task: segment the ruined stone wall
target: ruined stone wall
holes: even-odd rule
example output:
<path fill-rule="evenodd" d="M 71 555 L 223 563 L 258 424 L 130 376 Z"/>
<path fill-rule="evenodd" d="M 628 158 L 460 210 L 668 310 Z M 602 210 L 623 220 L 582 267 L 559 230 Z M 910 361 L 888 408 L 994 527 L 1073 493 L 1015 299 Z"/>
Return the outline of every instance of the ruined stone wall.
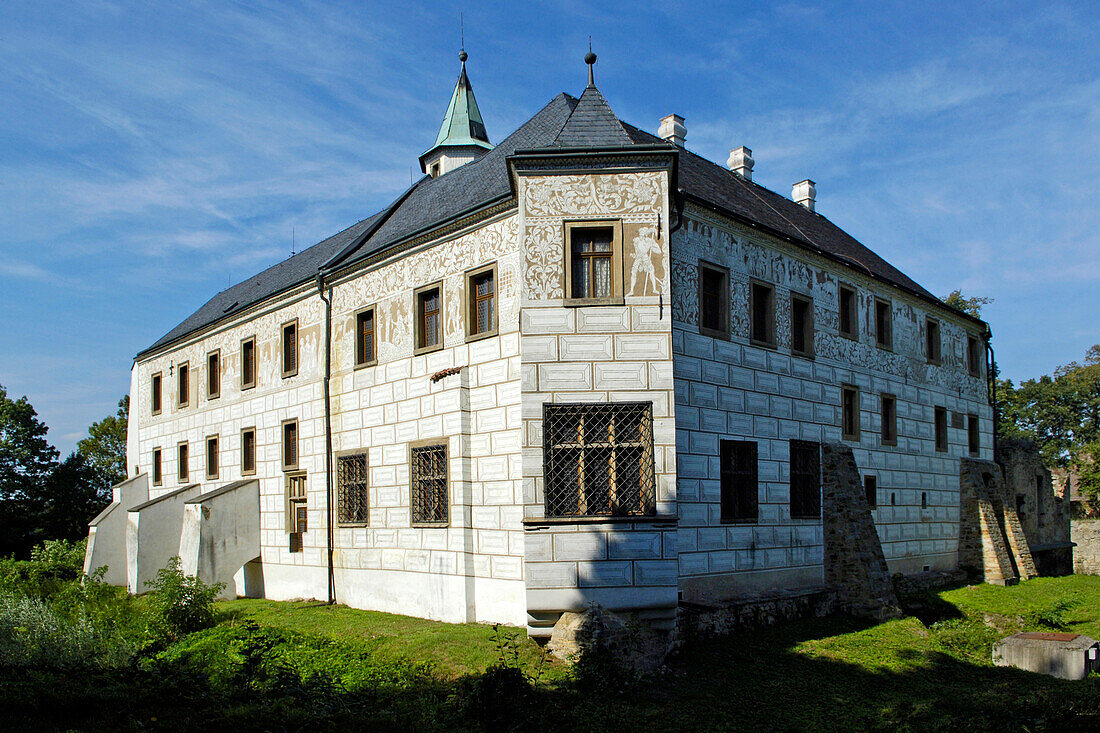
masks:
<path fill-rule="evenodd" d="M 1038 546 L 1069 542 L 1069 502 L 1062 498 L 1055 490 L 1052 474 L 1043 464 L 1037 445 L 1033 442 L 1020 440 L 1001 440 L 998 445 L 996 460 L 1003 466 L 1005 479 L 1005 502 L 1015 507 L 1022 528 L 1030 545 Z"/>
<path fill-rule="evenodd" d="M 1100 575 L 1100 519 L 1072 519 L 1071 524 L 1071 540 L 1076 545 L 1073 549 L 1073 572 L 1079 574 Z"/>

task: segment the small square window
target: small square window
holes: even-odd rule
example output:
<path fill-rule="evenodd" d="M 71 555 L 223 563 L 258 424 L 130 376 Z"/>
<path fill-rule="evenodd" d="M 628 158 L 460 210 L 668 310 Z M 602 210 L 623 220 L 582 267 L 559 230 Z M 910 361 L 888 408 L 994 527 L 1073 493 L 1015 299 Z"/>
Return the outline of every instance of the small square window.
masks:
<path fill-rule="evenodd" d="M 154 486 L 161 486 L 163 482 L 162 467 L 162 451 L 159 447 L 152 450 L 152 478 Z"/>
<path fill-rule="evenodd" d="M 860 441 L 860 416 L 859 389 L 853 386 L 847 385 L 842 388 L 842 436 L 844 440 L 855 441 Z"/>
<path fill-rule="evenodd" d="M 750 306 L 751 340 L 759 345 L 775 346 L 775 308 L 774 287 L 766 283 L 753 281 L 751 285 Z"/>
<path fill-rule="evenodd" d="M 162 373 L 152 374 L 150 387 L 151 391 L 151 412 L 153 416 L 161 414 L 162 410 Z"/>
<path fill-rule="evenodd" d="M 256 473 L 256 429 L 253 427 L 242 430 L 241 435 L 241 471 L 242 475 L 251 475 Z"/>
<path fill-rule="evenodd" d="M 433 443 L 410 447 L 411 479 L 411 520 L 413 524 L 446 524 L 448 520 L 448 452 L 446 443 Z"/>
<path fill-rule="evenodd" d="M 416 348 L 415 353 L 421 353 L 442 348 L 442 284 L 438 283 L 418 290 L 415 295 L 416 307 Z"/>
<path fill-rule="evenodd" d="M 977 377 L 981 375 L 981 346 L 978 338 L 972 335 L 968 335 L 967 340 L 967 355 L 968 373 L 972 376 Z"/>
<path fill-rule="evenodd" d="M 816 442 L 797 440 L 790 440 L 790 510 L 792 519 L 819 519 L 821 515 L 820 464 L 820 444 Z"/>
<path fill-rule="evenodd" d="M 177 477 L 179 483 L 187 483 L 189 480 L 189 446 L 187 442 L 180 442 L 177 447 Z"/>
<path fill-rule="evenodd" d="M 496 266 L 492 265 L 469 273 L 466 279 L 467 317 L 467 339 L 471 340 L 494 335 L 497 331 L 497 297 Z"/>
<path fill-rule="evenodd" d="M 189 404 L 189 388 L 190 384 L 189 373 L 189 367 L 187 362 L 181 362 L 177 368 L 177 386 L 178 406 L 182 408 Z"/>
<path fill-rule="evenodd" d="M 241 390 L 255 388 L 257 375 L 256 364 L 256 343 L 254 335 L 241 341 Z"/>
<path fill-rule="evenodd" d="M 926 357 L 929 364 L 941 364 L 941 343 L 940 326 L 939 322 L 933 319 L 926 319 Z"/>
<path fill-rule="evenodd" d="M 791 349 L 793 354 L 805 356 L 812 356 L 814 352 L 814 324 L 813 301 L 807 297 L 795 294 L 791 298 Z"/>
<path fill-rule="evenodd" d="M 726 523 L 756 522 L 758 518 L 758 451 L 756 442 L 748 441 L 722 440 L 720 444 L 721 484 L 721 522 Z"/>
<path fill-rule="evenodd" d="M 890 302 L 880 298 L 876 298 L 875 305 L 876 331 L 876 345 L 881 348 L 888 349 L 892 349 L 892 307 Z"/>
<path fill-rule="evenodd" d="M 298 374 L 299 355 L 298 322 L 295 320 L 283 325 L 281 330 L 282 334 L 282 377 L 287 378 Z"/>
<path fill-rule="evenodd" d="M 881 440 L 883 445 L 896 446 L 898 441 L 897 422 L 897 405 L 895 396 L 888 394 L 881 395 Z"/>
<path fill-rule="evenodd" d="M 219 474 L 219 440 L 217 435 L 207 437 L 206 442 L 206 479 L 217 479 Z"/>
<path fill-rule="evenodd" d="M 873 509 L 877 509 L 877 477 L 873 475 L 868 475 L 864 477 L 864 494 L 869 508 Z"/>
<path fill-rule="evenodd" d="M 298 421 L 295 419 L 282 422 L 282 462 L 284 470 L 292 470 L 298 468 L 299 460 L 299 446 Z"/>
<path fill-rule="evenodd" d="M 698 305 L 700 333 L 721 338 L 729 338 L 729 276 L 728 269 L 700 261 L 698 268 Z"/>
<path fill-rule="evenodd" d="M 207 355 L 207 399 L 217 399 L 220 395 L 221 372 L 220 365 L 220 351 L 215 350 Z"/>
<path fill-rule="evenodd" d="M 343 524 L 366 524 L 368 520 L 368 470 L 367 453 L 363 451 L 336 457 L 338 515 L 338 523 Z"/>
<path fill-rule="evenodd" d="M 979 455 L 980 451 L 980 425 L 978 416 L 970 413 L 967 417 L 968 449 L 970 455 L 975 456 Z"/>
<path fill-rule="evenodd" d="M 856 291 L 852 288 L 844 285 L 839 285 L 839 334 L 848 338 L 858 339 L 858 319 Z"/>
<path fill-rule="evenodd" d="M 935 450 L 938 452 L 948 452 L 948 417 L 946 408 L 938 406 L 934 408 L 934 434 Z"/>
<path fill-rule="evenodd" d="M 375 309 L 371 307 L 357 313 L 355 319 L 355 355 L 357 367 L 370 365 L 376 362 L 376 336 Z"/>

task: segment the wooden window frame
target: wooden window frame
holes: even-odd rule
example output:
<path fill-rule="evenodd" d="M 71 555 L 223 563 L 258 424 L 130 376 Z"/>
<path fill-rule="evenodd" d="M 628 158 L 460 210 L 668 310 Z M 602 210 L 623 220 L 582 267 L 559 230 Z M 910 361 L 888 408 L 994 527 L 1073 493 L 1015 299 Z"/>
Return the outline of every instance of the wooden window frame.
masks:
<path fill-rule="evenodd" d="M 939 320 L 931 317 L 926 317 L 925 332 L 925 344 L 926 360 L 928 364 L 938 365 L 942 364 L 942 335 L 941 324 Z M 935 341 L 933 342 L 932 333 L 935 332 Z"/>
<path fill-rule="evenodd" d="M 760 347 L 774 349 L 777 345 L 776 322 L 776 288 L 774 284 L 755 278 L 750 278 L 749 289 L 749 339 L 751 344 Z M 767 290 L 767 303 L 764 315 L 765 339 L 756 338 L 755 330 L 757 307 L 755 295 L 757 287 Z"/>
<path fill-rule="evenodd" d="M 361 527 L 369 525 L 370 515 L 370 464 L 367 450 L 362 448 L 336 452 L 334 456 L 335 460 L 337 511 L 337 525 L 345 527 Z M 362 520 L 350 520 L 345 518 L 344 490 L 341 480 L 340 461 L 360 457 L 364 464 L 365 485 L 363 489 L 364 495 L 364 507 L 366 515 Z"/>
<path fill-rule="evenodd" d="M 875 341 L 878 348 L 889 351 L 893 351 L 893 322 L 892 303 L 890 300 L 875 296 Z M 882 317 L 883 311 L 886 314 L 885 327 L 883 326 Z"/>
<path fill-rule="evenodd" d="M 874 510 L 878 508 L 877 493 L 878 489 L 877 480 L 877 476 L 873 474 L 868 474 L 863 477 L 863 483 L 864 497 L 870 509 Z"/>
<path fill-rule="evenodd" d="M 933 435 L 935 451 L 939 453 L 945 453 L 949 451 L 949 435 L 948 412 L 946 407 L 934 406 Z"/>
<path fill-rule="evenodd" d="M 241 340 L 240 345 L 240 387 L 242 391 L 255 388 L 258 382 L 258 366 L 257 343 L 256 336 L 252 335 Z M 247 346 L 251 346 L 251 381 L 245 381 L 246 371 L 246 363 L 250 360 L 246 360 Z"/>
<path fill-rule="evenodd" d="M 842 439 L 846 441 L 859 442 L 861 438 L 861 427 L 860 423 L 861 415 L 861 407 L 860 403 L 861 397 L 860 390 L 857 386 L 849 384 L 843 384 L 841 387 L 842 405 L 841 403 L 842 413 L 841 427 L 842 429 Z M 846 415 L 848 404 L 848 395 L 853 395 L 854 400 L 853 405 L 854 413 L 852 417 L 852 423 L 854 430 L 850 432 L 846 430 L 848 421 Z"/>
<path fill-rule="evenodd" d="M 242 476 L 251 476 L 257 473 L 258 454 L 257 433 L 256 427 L 251 427 L 243 428 L 240 433 L 241 445 L 240 463 Z M 252 436 L 252 466 L 248 469 L 245 459 L 245 435 L 250 433 Z"/>
<path fill-rule="evenodd" d="M 880 432 L 881 444 L 884 446 L 898 446 L 898 441 L 897 400 L 896 395 L 888 393 L 884 393 L 880 395 L 880 409 L 881 427 Z M 887 406 L 888 402 L 891 406 L 890 415 L 890 420 L 887 420 L 888 414 Z"/>
<path fill-rule="evenodd" d="M 190 477 L 190 453 L 188 441 L 181 441 L 177 443 L 177 482 L 181 484 L 188 484 Z"/>
<path fill-rule="evenodd" d="M 413 441 L 408 444 L 410 503 L 410 526 L 415 527 L 436 528 L 449 526 L 451 517 L 452 481 L 449 462 L 451 456 L 448 438 L 439 437 Z M 444 450 L 445 486 L 445 497 L 446 519 L 437 521 L 418 520 L 415 515 L 415 504 L 412 492 L 417 491 L 416 484 L 418 477 L 415 468 L 414 452 L 419 449 L 440 447 Z"/>
<path fill-rule="evenodd" d="M 970 456 L 979 456 L 981 451 L 980 426 L 979 418 L 976 414 L 970 413 L 967 416 L 968 452 Z"/>
<path fill-rule="evenodd" d="M 219 478 L 220 461 L 220 440 L 218 434 L 205 436 L 205 445 L 206 479 L 211 480 L 215 480 Z M 214 453 L 213 470 L 211 470 L 211 446 L 212 442 L 214 447 Z"/>
<path fill-rule="evenodd" d="M 280 345 L 281 377 L 284 379 L 296 376 L 299 372 L 300 358 L 300 338 L 299 323 L 297 318 L 281 323 L 280 330 Z M 293 329 L 293 336 L 294 340 L 293 349 L 293 365 L 288 367 L 287 362 L 288 351 L 287 346 L 287 333 L 289 329 Z"/>
<path fill-rule="evenodd" d="M 190 389 L 191 375 L 188 361 L 182 361 L 176 366 L 177 372 L 176 376 L 177 388 L 177 406 L 181 409 L 188 407 L 190 403 Z"/>
<path fill-rule="evenodd" d="M 157 372 L 151 375 L 150 380 L 151 415 L 156 416 L 161 415 L 163 410 L 163 376 L 162 372 Z"/>
<path fill-rule="evenodd" d="M 804 358 L 815 358 L 815 333 L 814 302 L 812 297 L 799 293 L 791 293 L 790 306 L 791 338 L 790 342 L 792 355 Z M 795 320 L 794 316 L 797 304 L 806 306 L 806 316 L 804 320 L 804 330 L 803 339 L 807 349 L 796 349 L 795 344 Z"/>
<path fill-rule="evenodd" d="M 981 377 L 981 366 L 980 349 L 981 343 L 978 337 L 972 334 L 967 334 L 967 364 L 968 374 L 973 377 Z"/>
<path fill-rule="evenodd" d="M 415 320 L 413 333 L 414 337 L 414 355 L 429 353 L 443 349 L 445 333 L 444 324 L 445 310 L 443 280 L 440 280 L 418 288 L 414 292 L 414 316 Z M 426 327 L 425 320 L 426 314 L 422 309 L 422 304 L 425 295 L 434 290 L 438 290 L 439 305 L 437 321 L 438 335 L 437 343 L 432 345 L 423 345 L 426 340 Z"/>
<path fill-rule="evenodd" d="M 465 342 L 470 342 L 496 336 L 499 328 L 499 283 L 497 262 L 493 262 L 467 271 L 464 278 L 465 290 L 465 302 L 464 307 L 466 331 Z M 491 276 L 493 284 L 493 290 L 489 298 L 491 302 L 491 328 L 481 332 L 476 331 L 477 325 L 477 307 L 479 302 L 485 298 L 478 296 L 475 287 L 475 280 L 487 274 Z"/>
<path fill-rule="evenodd" d="M 163 486 L 163 480 L 162 447 L 153 447 L 151 458 L 152 467 L 151 474 L 153 486 Z"/>
<path fill-rule="evenodd" d="M 617 219 L 602 219 L 604 220 L 572 221 L 563 222 L 564 254 L 564 305 L 571 307 L 593 305 L 624 305 L 622 234 L 622 221 Z M 610 228 L 612 233 L 611 252 L 611 296 L 599 297 L 575 296 L 573 292 L 573 251 L 572 232 L 577 229 L 600 228 Z"/>
<path fill-rule="evenodd" d="M 354 328 L 355 368 L 357 369 L 376 365 L 378 360 L 377 347 L 378 313 L 375 303 L 356 312 L 354 316 Z M 364 359 L 365 351 L 360 322 L 369 313 L 371 317 L 372 325 L 370 333 L 371 348 L 370 352 L 372 358 L 368 360 Z"/>
<path fill-rule="evenodd" d="M 207 353 L 206 358 L 206 365 L 207 377 L 206 381 L 207 391 L 207 399 L 212 400 L 220 398 L 221 378 L 221 368 L 220 349 L 216 349 Z M 213 360 L 214 368 L 210 368 Z"/>
<path fill-rule="evenodd" d="M 301 443 L 300 424 L 297 418 L 283 420 L 280 424 L 280 436 L 279 440 L 281 465 L 284 472 L 295 471 L 299 470 L 301 462 L 300 447 Z M 287 432 L 286 430 L 289 425 L 294 425 L 294 461 L 291 463 L 287 461 Z"/>
<path fill-rule="evenodd" d="M 753 441 L 730 439 L 721 439 L 719 446 L 720 478 L 720 523 L 725 524 L 756 524 L 759 520 L 759 462 L 758 443 Z M 738 446 L 751 447 L 752 471 L 735 471 L 727 459 Z M 744 507 L 745 511 L 741 514 L 735 513 L 735 508 Z"/>
<path fill-rule="evenodd" d="M 730 292 L 731 284 L 729 268 L 704 260 L 698 260 L 697 281 L 698 328 L 701 335 L 727 340 L 731 339 L 731 321 Z M 703 325 L 703 313 L 710 310 L 703 287 L 704 271 L 716 272 L 724 285 L 718 294 L 719 301 L 713 309 L 719 316 L 720 328 L 716 329 Z"/>
<path fill-rule="evenodd" d="M 288 471 L 284 474 L 285 530 L 286 534 L 302 534 L 308 530 L 308 520 L 305 530 L 299 529 L 297 518 L 299 505 L 308 511 L 308 475 L 305 470 Z M 300 479 L 302 483 L 302 490 L 301 495 L 291 493 L 291 488 Z"/>
<path fill-rule="evenodd" d="M 838 332 L 840 336 L 853 340 L 859 341 L 859 321 L 858 288 L 844 283 L 839 283 L 838 288 Z M 846 298 L 845 293 L 850 294 L 850 324 L 851 328 L 848 332 L 844 328 L 844 314 Z"/>
<path fill-rule="evenodd" d="M 820 442 L 797 440 L 792 439 L 789 444 L 790 448 L 790 486 L 789 507 L 792 520 L 822 520 L 821 471 L 821 458 L 820 454 L 821 446 Z M 817 474 L 814 478 L 815 491 L 812 497 L 808 494 L 799 498 L 796 503 L 796 476 L 802 476 L 794 471 L 796 446 L 800 448 L 803 446 L 814 446 L 817 451 L 816 463 Z M 806 498 L 812 498 L 813 507 L 806 507 Z"/>

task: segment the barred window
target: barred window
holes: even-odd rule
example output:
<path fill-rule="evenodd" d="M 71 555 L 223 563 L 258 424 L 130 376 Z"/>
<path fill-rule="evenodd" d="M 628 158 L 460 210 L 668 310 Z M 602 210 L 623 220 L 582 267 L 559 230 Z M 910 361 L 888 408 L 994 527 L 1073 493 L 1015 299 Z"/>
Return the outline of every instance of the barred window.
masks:
<path fill-rule="evenodd" d="M 790 440 L 790 510 L 792 519 L 818 519 L 821 515 L 820 492 L 820 444 L 816 442 L 797 440 Z"/>
<path fill-rule="evenodd" d="M 741 522 L 755 522 L 758 518 L 758 450 L 756 442 L 746 441 L 722 440 L 720 445 L 721 475 L 721 523 Z"/>
<path fill-rule="evenodd" d="M 364 452 L 356 454 L 337 456 L 338 507 L 338 522 L 342 524 L 364 524 L 368 522 L 368 469 L 367 454 Z"/>
<path fill-rule="evenodd" d="M 356 316 L 356 366 L 366 365 L 375 361 L 375 325 L 374 308 L 370 308 L 360 312 Z"/>
<path fill-rule="evenodd" d="M 651 402 L 624 402 L 605 404 L 544 404 L 544 467 L 547 516 L 605 516 L 652 515 L 656 513 L 654 476 Z"/>
<path fill-rule="evenodd" d="M 448 470 L 447 447 L 444 443 L 410 447 L 411 477 L 411 516 L 413 524 L 445 524 L 448 520 Z"/>

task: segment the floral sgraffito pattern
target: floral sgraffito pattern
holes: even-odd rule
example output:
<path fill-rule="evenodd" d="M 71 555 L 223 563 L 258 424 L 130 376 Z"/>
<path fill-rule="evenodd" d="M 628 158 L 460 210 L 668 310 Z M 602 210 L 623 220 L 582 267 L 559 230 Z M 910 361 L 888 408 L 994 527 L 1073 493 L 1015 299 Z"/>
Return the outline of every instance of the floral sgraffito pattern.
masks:
<path fill-rule="evenodd" d="M 595 176 L 550 176 L 526 187 L 526 212 L 528 216 L 543 217 L 642 214 L 660 210 L 661 182 L 659 173 L 646 174 L 618 174 Z"/>

